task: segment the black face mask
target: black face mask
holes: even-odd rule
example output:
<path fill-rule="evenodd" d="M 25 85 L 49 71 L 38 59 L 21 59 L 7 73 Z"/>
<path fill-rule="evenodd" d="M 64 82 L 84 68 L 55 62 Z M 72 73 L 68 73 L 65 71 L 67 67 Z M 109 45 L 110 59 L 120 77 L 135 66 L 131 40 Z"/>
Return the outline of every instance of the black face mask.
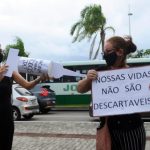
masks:
<path fill-rule="evenodd" d="M 103 57 L 105 60 L 108 66 L 110 66 L 114 65 L 115 61 L 116 63 L 117 58 L 117 54 L 114 52 L 113 52 L 109 54 L 104 53 Z"/>
<path fill-rule="evenodd" d="M 3 60 L 3 55 L 4 54 L 0 53 L 0 64 Z"/>

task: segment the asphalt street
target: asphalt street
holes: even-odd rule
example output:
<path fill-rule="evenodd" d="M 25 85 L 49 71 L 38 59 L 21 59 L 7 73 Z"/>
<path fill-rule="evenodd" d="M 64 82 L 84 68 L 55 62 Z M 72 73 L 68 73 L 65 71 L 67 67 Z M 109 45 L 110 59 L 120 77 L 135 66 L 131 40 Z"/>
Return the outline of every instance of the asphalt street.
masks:
<path fill-rule="evenodd" d="M 88 112 L 84 111 L 78 112 L 69 111 L 63 112 L 64 111 L 59 111 L 57 112 L 53 112 L 53 115 L 51 115 L 52 112 L 46 115 L 41 115 L 41 114 L 34 116 L 34 118 L 29 121 L 25 120 L 15 122 L 15 132 L 13 144 L 13 150 L 95 150 L 96 148 L 95 146 L 96 142 L 95 137 L 96 139 L 96 129 L 99 124 L 95 119 L 93 120 L 88 116 Z M 150 150 L 150 123 L 146 122 L 145 125 L 147 137 L 146 150 Z M 64 121 L 58 119 L 63 118 Z M 58 116 L 56 117 L 53 116 Z M 84 120 L 82 119 L 85 118 Z"/>

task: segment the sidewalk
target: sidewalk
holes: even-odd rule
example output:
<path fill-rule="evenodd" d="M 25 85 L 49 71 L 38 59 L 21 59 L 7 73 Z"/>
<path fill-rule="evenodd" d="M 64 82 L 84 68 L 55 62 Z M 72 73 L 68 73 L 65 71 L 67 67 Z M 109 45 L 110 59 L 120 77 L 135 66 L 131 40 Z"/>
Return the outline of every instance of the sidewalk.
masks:
<path fill-rule="evenodd" d="M 30 122 L 26 121 L 28 122 L 15 122 L 15 134 L 13 144 L 13 150 L 95 150 L 95 148 L 96 140 L 95 142 L 96 129 L 98 125 L 98 122 L 61 122 L 55 121 L 35 122 Z M 147 146 L 146 150 L 150 150 L 150 123 L 145 123 L 145 127 L 147 131 Z"/>

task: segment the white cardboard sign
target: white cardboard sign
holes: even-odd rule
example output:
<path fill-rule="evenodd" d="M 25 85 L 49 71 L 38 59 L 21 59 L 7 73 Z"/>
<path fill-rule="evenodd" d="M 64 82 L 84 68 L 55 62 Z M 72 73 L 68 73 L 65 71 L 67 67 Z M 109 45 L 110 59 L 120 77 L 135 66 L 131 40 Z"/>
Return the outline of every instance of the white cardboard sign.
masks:
<path fill-rule="evenodd" d="M 122 114 L 127 114 L 139 112 L 146 112 L 150 111 L 150 66 L 146 66 L 144 67 L 129 68 L 123 69 L 113 70 L 98 72 L 98 78 L 92 82 L 92 89 L 93 115 L 96 116 L 106 116 Z"/>
<path fill-rule="evenodd" d="M 19 51 L 18 49 L 13 49 L 11 48 L 8 54 L 7 61 L 6 59 L 6 64 L 9 66 L 8 70 L 4 75 L 8 77 L 11 77 L 14 70 L 17 70 L 18 64 L 17 66 L 19 59 L 18 55 Z"/>

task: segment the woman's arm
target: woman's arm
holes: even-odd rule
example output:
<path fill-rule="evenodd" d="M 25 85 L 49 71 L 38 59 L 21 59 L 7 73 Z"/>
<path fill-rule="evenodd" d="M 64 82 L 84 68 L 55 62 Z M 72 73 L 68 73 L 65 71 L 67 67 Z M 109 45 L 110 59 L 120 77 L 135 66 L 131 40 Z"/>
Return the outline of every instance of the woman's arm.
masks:
<path fill-rule="evenodd" d="M 77 91 L 80 93 L 84 93 L 90 90 L 92 85 L 92 80 L 95 80 L 97 77 L 97 72 L 94 70 L 89 70 L 87 74 L 87 77 L 84 79 L 79 81 L 77 87 Z"/>
<path fill-rule="evenodd" d="M 13 76 L 12 76 L 16 83 L 17 83 L 23 87 L 27 89 L 31 89 L 42 80 L 43 81 L 50 78 L 47 77 L 49 76 L 41 76 L 32 81 L 29 82 L 22 77 L 18 72 L 14 71 L 13 74 Z"/>

